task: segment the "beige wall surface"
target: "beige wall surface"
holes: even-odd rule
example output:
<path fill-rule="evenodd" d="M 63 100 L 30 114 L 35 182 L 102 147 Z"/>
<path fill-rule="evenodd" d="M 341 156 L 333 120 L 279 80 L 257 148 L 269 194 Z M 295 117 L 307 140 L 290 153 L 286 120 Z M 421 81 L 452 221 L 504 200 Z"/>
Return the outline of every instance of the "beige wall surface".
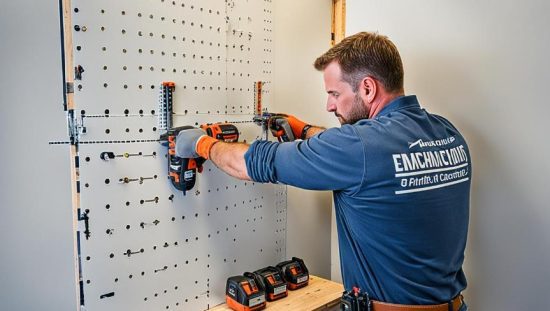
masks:
<path fill-rule="evenodd" d="M 69 158 L 69 145 L 48 145 L 49 141 L 67 140 L 66 118 L 62 103 L 61 41 L 59 23 L 59 9 L 56 1 L 43 1 L 21 0 L 17 1 L 3 1 L 0 7 L 0 84 L 2 88 L 0 95 L 0 144 L 2 152 L 0 164 L 0 310 L 56 310 L 63 311 L 76 310 L 76 279 L 74 267 L 73 237 Z"/>
<path fill-rule="evenodd" d="M 331 13 L 332 2 L 328 0 L 306 0 L 302 1 L 279 0 L 275 2 L 275 84 L 274 105 L 277 110 L 294 115 L 306 122 L 328 127 L 337 125 L 337 121 L 332 114 L 325 112 L 326 100 L 322 75 L 313 68 L 313 61 L 330 47 Z M 330 277 L 330 243 L 332 199 L 330 192 L 314 192 L 289 187 L 288 193 L 287 238 L 287 257 L 296 256 L 304 259 L 311 273 L 328 278 Z"/>
<path fill-rule="evenodd" d="M 547 91 L 550 80 L 550 36 L 548 32 L 550 28 L 550 2 L 541 0 L 528 0 L 520 2 L 511 0 L 474 1 L 426 0 L 417 1 L 347 0 L 347 35 L 364 30 L 378 31 L 389 36 L 400 49 L 405 68 L 405 86 L 407 94 L 416 94 L 423 106 L 432 112 L 446 116 L 460 129 L 468 141 L 472 155 L 473 169 L 470 227 L 465 266 L 469 284 L 466 294 L 471 310 L 548 310 L 547 292 L 550 287 L 550 196 L 548 178 L 550 174 L 550 150 L 548 135 L 550 128 Z"/>

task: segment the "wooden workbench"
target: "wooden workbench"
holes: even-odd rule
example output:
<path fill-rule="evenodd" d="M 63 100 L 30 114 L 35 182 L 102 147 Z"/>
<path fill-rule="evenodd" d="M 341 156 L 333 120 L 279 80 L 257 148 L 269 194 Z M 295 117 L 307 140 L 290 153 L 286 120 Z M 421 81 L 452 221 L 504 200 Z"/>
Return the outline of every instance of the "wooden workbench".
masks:
<path fill-rule="evenodd" d="M 288 290 L 288 297 L 272 302 L 267 302 L 267 306 L 265 310 L 274 311 L 289 311 L 287 310 L 298 311 L 325 310 L 339 310 L 339 304 L 342 293 L 344 289 L 342 284 L 338 283 L 315 276 L 311 275 L 308 286 L 294 291 Z M 226 304 L 221 304 L 209 310 L 218 311 L 230 311 Z"/>

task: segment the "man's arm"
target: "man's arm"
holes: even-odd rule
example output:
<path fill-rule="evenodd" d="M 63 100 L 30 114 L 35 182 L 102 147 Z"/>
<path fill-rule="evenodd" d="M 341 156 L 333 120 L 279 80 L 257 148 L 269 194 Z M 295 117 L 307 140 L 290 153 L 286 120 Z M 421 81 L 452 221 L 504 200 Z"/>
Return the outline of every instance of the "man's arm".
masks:
<path fill-rule="evenodd" d="M 252 180 L 248 174 L 244 155 L 249 149 L 250 145 L 243 143 L 231 143 L 219 142 L 214 144 L 210 150 L 209 159 L 220 169 L 231 176 L 243 180 Z M 306 139 L 311 137 L 325 130 L 324 128 L 316 126 L 312 126 L 307 130 Z"/>
<path fill-rule="evenodd" d="M 249 150 L 249 145 L 244 143 L 234 143 L 216 142 L 210 150 L 210 160 L 220 169 L 231 176 L 243 180 L 251 180 L 247 171 L 244 154 Z"/>
<path fill-rule="evenodd" d="M 306 134 L 305 139 L 308 139 L 316 135 L 317 134 L 326 130 L 326 128 L 317 126 L 312 126 L 307 130 Z"/>

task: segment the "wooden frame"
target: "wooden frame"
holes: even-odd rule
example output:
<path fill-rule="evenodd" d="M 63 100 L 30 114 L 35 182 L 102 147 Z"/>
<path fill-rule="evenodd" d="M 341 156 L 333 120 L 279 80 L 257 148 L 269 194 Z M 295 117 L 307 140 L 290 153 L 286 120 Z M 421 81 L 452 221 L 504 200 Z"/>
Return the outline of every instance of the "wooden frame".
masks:
<path fill-rule="evenodd" d="M 346 12 L 346 5 L 345 0 L 332 0 L 332 24 L 331 22 L 332 27 L 331 32 L 332 30 L 331 39 L 331 45 L 333 46 L 341 41 L 345 36 L 345 26 L 346 20 L 345 22 Z"/>
<path fill-rule="evenodd" d="M 74 65 L 73 52 L 72 29 L 72 21 L 71 17 L 72 11 L 71 0 L 59 0 L 62 26 L 63 46 L 64 74 L 65 102 L 67 111 L 74 110 Z M 77 188 L 78 178 L 78 170 L 76 161 L 78 154 L 77 145 L 73 143 L 70 147 L 71 185 L 72 197 L 72 207 L 73 229 L 74 236 L 73 239 L 73 249 L 74 257 L 73 262 L 75 274 L 76 293 L 77 310 L 81 310 L 80 267 L 77 237 L 79 212 L 80 202 L 80 196 Z"/>

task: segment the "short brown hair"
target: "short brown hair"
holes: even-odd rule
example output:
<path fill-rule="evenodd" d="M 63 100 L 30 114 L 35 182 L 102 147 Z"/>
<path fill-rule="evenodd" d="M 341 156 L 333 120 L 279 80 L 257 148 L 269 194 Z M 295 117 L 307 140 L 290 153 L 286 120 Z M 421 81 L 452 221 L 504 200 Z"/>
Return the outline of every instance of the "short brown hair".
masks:
<path fill-rule="evenodd" d="M 322 71 L 333 61 L 337 61 L 341 67 L 343 80 L 352 86 L 354 92 L 357 92 L 359 82 L 366 76 L 371 76 L 380 82 L 388 92 L 397 92 L 403 90 L 403 78 L 404 74 L 403 65 L 398 50 L 391 40 L 387 37 L 376 33 L 366 32 L 361 32 L 345 38 L 322 55 L 315 60 L 314 66 L 317 70 Z"/>

